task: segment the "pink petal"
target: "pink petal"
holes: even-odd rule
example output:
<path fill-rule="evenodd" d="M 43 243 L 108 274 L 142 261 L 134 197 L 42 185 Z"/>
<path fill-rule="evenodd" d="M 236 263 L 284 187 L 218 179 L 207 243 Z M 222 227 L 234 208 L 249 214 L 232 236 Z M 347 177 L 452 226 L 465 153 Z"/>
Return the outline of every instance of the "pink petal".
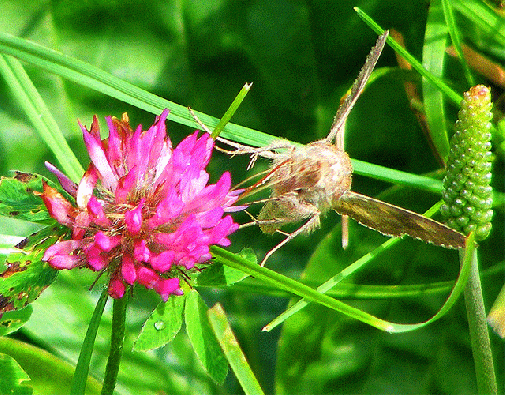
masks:
<path fill-rule="evenodd" d="M 83 134 L 84 141 L 89 153 L 90 158 L 100 175 L 100 178 L 104 187 L 112 191 L 115 191 L 117 184 L 117 178 L 107 160 L 100 138 L 97 138 L 87 131 L 85 127 L 80 124 Z"/>
<path fill-rule="evenodd" d="M 137 235 L 140 231 L 142 227 L 142 210 L 144 206 L 145 199 L 141 199 L 137 206 L 134 209 L 130 210 L 125 213 L 125 223 L 128 231 L 133 235 Z"/>
<path fill-rule="evenodd" d="M 158 292 L 165 303 L 167 301 L 170 294 L 178 295 L 182 295 L 183 292 L 179 285 L 180 282 L 178 278 L 173 278 L 169 279 L 160 279 L 157 283 L 155 287 L 156 292 Z"/>
<path fill-rule="evenodd" d="M 98 176 L 97 172 L 93 164 L 90 164 L 87 170 L 79 183 L 76 200 L 77 204 L 79 208 L 84 209 L 87 205 L 92 195 L 97 182 Z"/>
<path fill-rule="evenodd" d="M 70 227 L 73 225 L 73 220 L 75 216 L 75 208 L 55 189 L 51 187 L 43 180 L 43 192 L 41 196 L 47 208 L 50 215 L 54 218 L 61 224 Z"/>
<path fill-rule="evenodd" d="M 91 222 L 89 213 L 85 211 L 80 211 L 77 215 L 75 219 L 72 231 L 72 238 L 78 240 L 83 238 L 90 223 Z"/>
<path fill-rule="evenodd" d="M 118 186 L 115 191 L 115 204 L 122 204 L 127 203 L 128 198 L 129 194 L 133 191 L 137 183 L 137 168 L 133 167 L 126 175 L 120 178 L 118 182 Z"/>
<path fill-rule="evenodd" d="M 103 251 L 94 244 L 89 247 L 85 250 L 86 256 L 86 260 L 89 266 L 95 271 L 99 271 L 103 269 L 108 263 L 107 257 L 101 252 Z"/>
<path fill-rule="evenodd" d="M 184 175 L 184 176 L 180 183 L 181 197 L 182 201 L 186 203 L 192 201 L 205 187 L 209 179 L 209 174 L 203 170 L 200 170 L 196 168 L 190 168 Z"/>
<path fill-rule="evenodd" d="M 197 215 L 197 221 L 203 229 L 212 227 L 216 225 L 216 224 L 221 218 L 224 212 L 223 208 L 219 207 L 217 207 L 213 209 Z"/>
<path fill-rule="evenodd" d="M 77 190 L 77 184 L 75 183 L 71 180 L 57 168 L 49 162 L 47 161 L 44 163 L 47 169 L 55 175 L 58 179 L 60 183 L 64 190 L 74 197 L 76 196 Z"/>
<path fill-rule="evenodd" d="M 91 196 L 88 202 L 87 207 L 88 211 L 92 216 L 92 222 L 100 226 L 104 227 L 108 227 L 111 225 L 111 221 L 106 217 L 102 204 L 103 202 L 99 201 L 95 196 Z"/>
<path fill-rule="evenodd" d="M 159 279 L 159 275 L 157 275 L 154 271 L 143 266 L 137 270 L 137 281 L 138 283 L 143 285 L 147 288 L 150 289 L 154 288 L 155 284 L 157 283 Z"/>
<path fill-rule="evenodd" d="M 171 269 L 172 263 L 176 254 L 172 251 L 165 251 L 157 255 L 152 255 L 149 261 L 150 264 L 153 269 L 158 271 L 162 273 L 167 271 Z"/>
<path fill-rule="evenodd" d="M 109 252 L 119 244 L 121 240 L 121 236 L 111 236 L 113 237 L 107 236 L 104 232 L 100 231 L 95 235 L 95 243 L 99 248 L 105 252 Z"/>
<path fill-rule="evenodd" d="M 133 284 L 136 280 L 137 276 L 133 259 L 132 258 L 129 254 L 124 254 L 123 256 L 121 269 L 121 273 L 125 281 L 129 284 Z"/>
<path fill-rule="evenodd" d="M 66 240 L 54 244 L 48 248 L 45 252 L 42 260 L 47 262 L 53 267 L 57 269 L 71 269 L 74 267 L 79 266 L 82 262 L 82 256 L 76 254 L 74 255 L 69 255 L 77 249 L 81 247 L 82 243 L 80 240 Z"/>
<path fill-rule="evenodd" d="M 113 122 L 112 117 L 105 117 L 108 127 L 109 131 L 109 135 L 107 139 L 108 147 L 106 153 L 108 161 L 113 168 L 119 176 L 123 175 L 119 173 L 123 155 L 122 154 L 122 140 L 120 137 L 115 123 Z"/>
<path fill-rule="evenodd" d="M 111 297 L 117 299 L 121 298 L 125 295 L 124 294 L 126 288 L 123 282 L 117 278 L 114 278 L 110 280 L 108 288 L 108 292 Z"/>
<path fill-rule="evenodd" d="M 184 204 L 179 198 L 177 193 L 175 189 L 171 188 L 167 195 L 157 206 L 155 215 L 149 219 L 148 225 L 150 229 L 154 229 L 160 225 L 167 223 L 181 214 Z"/>
<path fill-rule="evenodd" d="M 137 241 L 135 241 L 134 246 L 134 259 L 140 262 L 148 262 L 150 257 L 150 251 L 146 245 L 146 240 L 141 239 L 143 240 Z"/>

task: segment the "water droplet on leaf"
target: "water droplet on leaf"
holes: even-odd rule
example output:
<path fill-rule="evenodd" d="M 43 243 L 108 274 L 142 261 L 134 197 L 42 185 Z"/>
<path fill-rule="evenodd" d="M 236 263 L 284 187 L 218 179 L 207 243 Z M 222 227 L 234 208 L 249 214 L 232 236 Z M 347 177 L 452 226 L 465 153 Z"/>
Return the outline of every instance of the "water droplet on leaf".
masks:
<path fill-rule="evenodd" d="M 159 322 L 154 323 L 154 326 L 156 330 L 160 331 L 164 329 L 165 325 L 166 324 L 162 321 L 157 321 Z"/>

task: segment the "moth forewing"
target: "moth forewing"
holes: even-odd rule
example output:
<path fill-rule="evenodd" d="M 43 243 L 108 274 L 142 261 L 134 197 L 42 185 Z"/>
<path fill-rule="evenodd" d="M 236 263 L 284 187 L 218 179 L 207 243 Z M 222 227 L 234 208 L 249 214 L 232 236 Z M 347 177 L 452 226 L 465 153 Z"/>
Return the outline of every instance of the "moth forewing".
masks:
<path fill-rule="evenodd" d="M 465 247 L 465 236 L 443 224 L 406 209 L 351 191 L 348 191 L 333 200 L 332 208 L 338 213 L 342 215 L 347 215 L 363 225 L 386 235 L 399 237 L 405 235 L 443 247 L 457 249 Z"/>
<path fill-rule="evenodd" d="M 329 143 L 336 139 L 336 146 L 343 150 L 344 148 L 344 127 L 348 116 L 362 92 L 370 76 L 373 71 L 385 45 L 389 32 L 387 29 L 379 38 L 367 57 L 364 65 L 361 69 L 348 94 L 338 109 L 335 116 L 329 133 L 325 140 Z"/>

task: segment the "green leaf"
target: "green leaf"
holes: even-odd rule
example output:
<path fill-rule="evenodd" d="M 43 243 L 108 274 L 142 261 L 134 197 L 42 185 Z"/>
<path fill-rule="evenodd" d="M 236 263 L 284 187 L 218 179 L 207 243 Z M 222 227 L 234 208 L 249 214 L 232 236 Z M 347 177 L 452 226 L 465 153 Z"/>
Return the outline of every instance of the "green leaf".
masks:
<path fill-rule="evenodd" d="M 14 359 L 8 355 L 0 353 L 0 394 L 21 395 L 28 395 L 33 393 L 33 388 L 26 386 L 26 385 L 30 378 Z"/>
<path fill-rule="evenodd" d="M 65 55 L 32 42 L 6 34 L 0 33 L 0 50 L 22 60 L 34 63 L 39 67 L 110 96 L 157 115 L 165 108 L 171 109 L 168 119 L 193 127 L 197 124 L 186 107 L 164 99 L 87 63 Z M 229 123 L 223 132 L 221 137 L 228 138 L 233 137 L 237 141 L 255 146 L 261 146 L 266 145 L 274 140 L 272 136 L 237 125 Z M 220 121 L 214 117 L 195 111 L 198 118 L 212 130 Z"/>
<path fill-rule="evenodd" d="M 9 338 L 0 338 L 0 353 L 4 353 L 15 359 L 30 378 L 36 394 L 68 394 L 70 391 L 70 387 L 74 370 L 73 365 L 37 347 Z M 101 387 L 100 383 L 92 377 L 88 377 L 86 395 L 92 395 L 99 394 Z M 0 370 L 1 375 L 2 369 Z"/>
<path fill-rule="evenodd" d="M 440 1 L 436 1 L 430 5 L 423 49 L 423 66 L 432 74 L 439 78 L 443 77 L 446 55 L 445 51 L 449 35 L 449 31 L 445 24 L 445 20 Z M 422 82 L 423 94 L 423 100 L 427 124 L 428 124 L 430 136 L 439 156 L 446 163 L 449 152 L 449 144 L 446 121 L 445 110 L 445 98 L 439 88 L 426 78 L 423 78 Z"/>
<path fill-rule="evenodd" d="M 186 295 L 180 296 L 172 296 L 165 302 L 161 302 L 145 322 L 139 335 L 134 345 L 134 350 L 139 351 L 149 350 L 161 347 L 171 341 L 179 331 L 182 325 L 183 319 L 183 312 Z"/>
<path fill-rule="evenodd" d="M 219 262 L 214 262 L 211 266 L 207 268 L 197 277 L 197 286 L 211 286 L 215 287 L 224 286 L 228 286 L 241 281 L 247 277 L 247 274 L 239 270 L 226 266 Z M 253 263 L 257 263 L 257 257 L 252 249 L 248 248 L 245 248 L 237 255 Z"/>
<path fill-rule="evenodd" d="M 0 313 L 20 309 L 32 302 L 40 295 L 45 288 L 53 282 L 56 277 L 58 272 L 42 260 L 45 250 L 59 240 L 63 234 L 67 233 L 67 229 L 59 225 L 56 225 L 51 227 L 47 227 L 35 233 L 28 237 L 19 244 L 17 248 L 23 248 L 22 251 L 13 253 L 8 256 L 5 263 L 7 269 L 2 273 L 0 273 Z"/>
<path fill-rule="evenodd" d="M 35 174 L 16 172 L 15 177 L 0 177 L 0 215 L 23 220 L 39 223 L 43 223 L 54 222 L 48 212 L 41 198 L 33 193 L 35 191 L 42 192 L 42 180 L 48 181 L 45 177 Z"/>
<path fill-rule="evenodd" d="M 79 180 L 84 171 L 64 137 L 62 132 L 38 91 L 25 71 L 19 60 L 6 56 L 1 55 L 0 58 L 0 72 L 8 83 L 20 107 L 23 108 L 29 118 L 43 140 L 54 153 L 64 171 L 75 181 Z"/>
<path fill-rule="evenodd" d="M 21 327 L 27 322 L 31 315 L 33 310 L 31 305 L 29 305 L 24 308 L 16 311 L 12 311 L 4 313 L 0 318 L 0 336 L 3 336 L 7 334 L 15 331 Z"/>
<path fill-rule="evenodd" d="M 210 325 L 207 313 L 208 308 L 196 290 L 191 290 L 187 296 L 185 312 L 185 318 L 187 333 L 191 343 L 199 359 L 210 376 L 218 383 L 223 383 L 228 373 L 228 363 Z"/>
<path fill-rule="evenodd" d="M 222 307 L 220 304 L 216 304 L 214 307 L 208 310 L 208 314 L 212 327 L 227 358 L 246 395 L 253 394 L 263 394 L 262 389 L 252 371 L 240 346 L 236 337 L 233 332 Z"/>

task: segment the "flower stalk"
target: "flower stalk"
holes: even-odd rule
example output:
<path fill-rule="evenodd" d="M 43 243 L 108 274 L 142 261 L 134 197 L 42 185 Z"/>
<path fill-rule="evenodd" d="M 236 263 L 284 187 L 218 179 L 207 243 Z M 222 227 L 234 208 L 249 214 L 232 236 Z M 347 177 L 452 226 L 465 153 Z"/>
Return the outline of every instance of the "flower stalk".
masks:
<path fill-rule="evenodd" d="M 112 395 L 116 384 L 122 353 L 125 333 L 126 313 L 128 301 L 128 292 L 126 292 L 125 296 L 118 299 L 114 299 L 113 306 L 111 344 L 104 379 L 101 395 Z"/>

